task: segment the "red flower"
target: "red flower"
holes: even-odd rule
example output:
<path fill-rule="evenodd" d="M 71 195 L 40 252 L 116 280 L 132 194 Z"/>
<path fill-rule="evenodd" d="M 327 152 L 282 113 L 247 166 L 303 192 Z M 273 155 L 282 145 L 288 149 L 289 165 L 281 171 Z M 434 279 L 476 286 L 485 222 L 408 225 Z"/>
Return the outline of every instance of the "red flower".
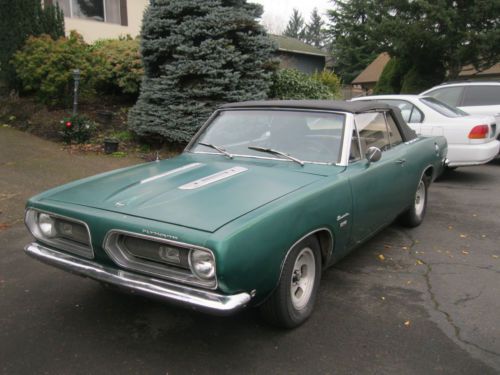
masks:
<path fill-rule="evenodd" d="M 65 125 L 66 125 L 67 128 L 71 128 L 72 124 L 70 121 L 67 121 Z"/>

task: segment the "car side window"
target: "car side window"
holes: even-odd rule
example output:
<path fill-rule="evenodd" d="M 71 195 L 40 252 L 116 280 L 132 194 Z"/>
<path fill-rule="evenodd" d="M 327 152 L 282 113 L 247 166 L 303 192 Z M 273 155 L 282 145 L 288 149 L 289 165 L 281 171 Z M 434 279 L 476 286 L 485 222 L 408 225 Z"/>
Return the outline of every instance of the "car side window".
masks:
<path fill-rule="evenodd" d="M 465 106 L 475 106 L 496 105 L 500 105 L 500 86 L 488 85 L 480 85 L 476 86 L 467 86 L 465 89 L 463 104 Z"/>
<path fill-rule="evenodd" d="M 432 91 L 426 94 L 427 95 L 435 98 L 451 106 L 457 107 L 461 105 L 461 100 L 464 89 L 463 87 L 449 87 L 445 88 L 440 88 Z"/>
<path fill-rule="evenodd" d="M 398 127 L 397 127 L 396 123 L 391 114 L 392 113 L 386 113 L 386 117 L 389 131 L 389 137 L 391 145 L 391 147 L 393 147 L 403 143 L 403 140 Z"/>
<path fill-rule="evenodd" d="M 384 113 L 378 112 L 372 112 L 356 115 L 356 123 L 362 147 L 361 153 L 363 156 L 369 147 L 377 147 L 383 151 L 390 148 L 390 142 Z"/>
<path fill-rule="evenodd" d="M 413 106 L 413 108 L 409 121 L 406 122 L 413 123 L 422 123 L 424 118 L 424 116 L 423 114 L 417 107 Z"/>
<path fill-rule="evenodd" d="M 360 146 L 361 140 L 358 136 L 356 129 L 353 129 L 353 134 L 352 134 L 350 151 L 349 162 L 353 162 L 361 160 L 364 156 L 361 149 L 366 149 L 366 147 L 362 144 L 360 149 Z"/>

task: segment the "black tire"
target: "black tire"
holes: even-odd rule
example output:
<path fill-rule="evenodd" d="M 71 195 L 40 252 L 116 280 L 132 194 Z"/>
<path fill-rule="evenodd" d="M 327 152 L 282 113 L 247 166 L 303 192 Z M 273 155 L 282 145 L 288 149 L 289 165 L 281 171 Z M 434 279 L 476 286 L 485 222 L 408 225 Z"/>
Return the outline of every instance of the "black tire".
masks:
<path fill-rule="evenodd" d="M 278 285 L 273 293 L 260 307 L 261 314 L 266 321 L 272 325 L 284 328 L 293 328 L 299 326 L 309 318 L 313 311 L 319 287 L 321 275 L 321 255 L 319 243 L 316 237 L 312 236 L 303 240 L 292 248 L 284 264 L 281 277 Z M 301 267 L 301 271 L 309 272 L 309 279 L 294 272 L 294 268 L 304 260 L 308 260 L 309 265 L 314 264 L 314 277 L 307 263 Z M 307 284 L 302 290 L 302 294 L 297 298 L 301 288 L 299 285 L 301 280 Z M 296 293 L 292 296 L 294 289 Z"/>
<path fill-rule="evenodd" d="M 415 192 L 414 200 L 414 204 L 406 211 L 402 214 L 400 218 L 402 224 L 408 227 L 417 227 L 422 223 L 425 216 L 427 206 L 428 196 L 428 190 L 430 183 L 430 178 L 424 174 L 419 182 L 419 183 Z M 422 204 L 421 199 L 424 199 L 423 203 Z M 423 189 L 423 197 L 422 194 L 422 187 Z"/>

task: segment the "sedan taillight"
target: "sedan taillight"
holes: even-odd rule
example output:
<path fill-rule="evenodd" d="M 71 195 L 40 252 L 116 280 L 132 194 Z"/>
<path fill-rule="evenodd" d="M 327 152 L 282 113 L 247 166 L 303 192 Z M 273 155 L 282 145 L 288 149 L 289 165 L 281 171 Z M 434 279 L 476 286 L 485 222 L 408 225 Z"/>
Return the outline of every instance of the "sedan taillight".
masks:
<path fill-rule="evenodd" d="M 488 125 L 477 125 L 471 130 L 468 136 L 469 139 L 486 139 L 489 133 L 489 129 Z"/>

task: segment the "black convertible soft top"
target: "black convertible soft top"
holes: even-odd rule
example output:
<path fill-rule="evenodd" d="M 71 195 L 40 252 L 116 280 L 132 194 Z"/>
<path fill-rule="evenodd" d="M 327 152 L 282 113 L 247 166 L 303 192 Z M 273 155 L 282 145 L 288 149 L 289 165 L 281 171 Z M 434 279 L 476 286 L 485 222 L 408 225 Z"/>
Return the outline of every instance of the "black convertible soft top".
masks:
<path fill-rule="evenodd" d="M 401 132 L 404 141 L 406 142 L 416 138 L 416 134 L 406 123 L 403 119 L 399 108 L 383 103 L 375 101 L 357 101 L 353 102 L 345 101 L 323 100 L 270 100 L 268 101 L 249 101 L 222 105 L 219 109 L 234 109 L 257 108 L 273 108 L 296 109 L 310 109 L 346 112 L 356 114 L 373 111 L 380 110 L 390 111 L 397 125 Z"/>

